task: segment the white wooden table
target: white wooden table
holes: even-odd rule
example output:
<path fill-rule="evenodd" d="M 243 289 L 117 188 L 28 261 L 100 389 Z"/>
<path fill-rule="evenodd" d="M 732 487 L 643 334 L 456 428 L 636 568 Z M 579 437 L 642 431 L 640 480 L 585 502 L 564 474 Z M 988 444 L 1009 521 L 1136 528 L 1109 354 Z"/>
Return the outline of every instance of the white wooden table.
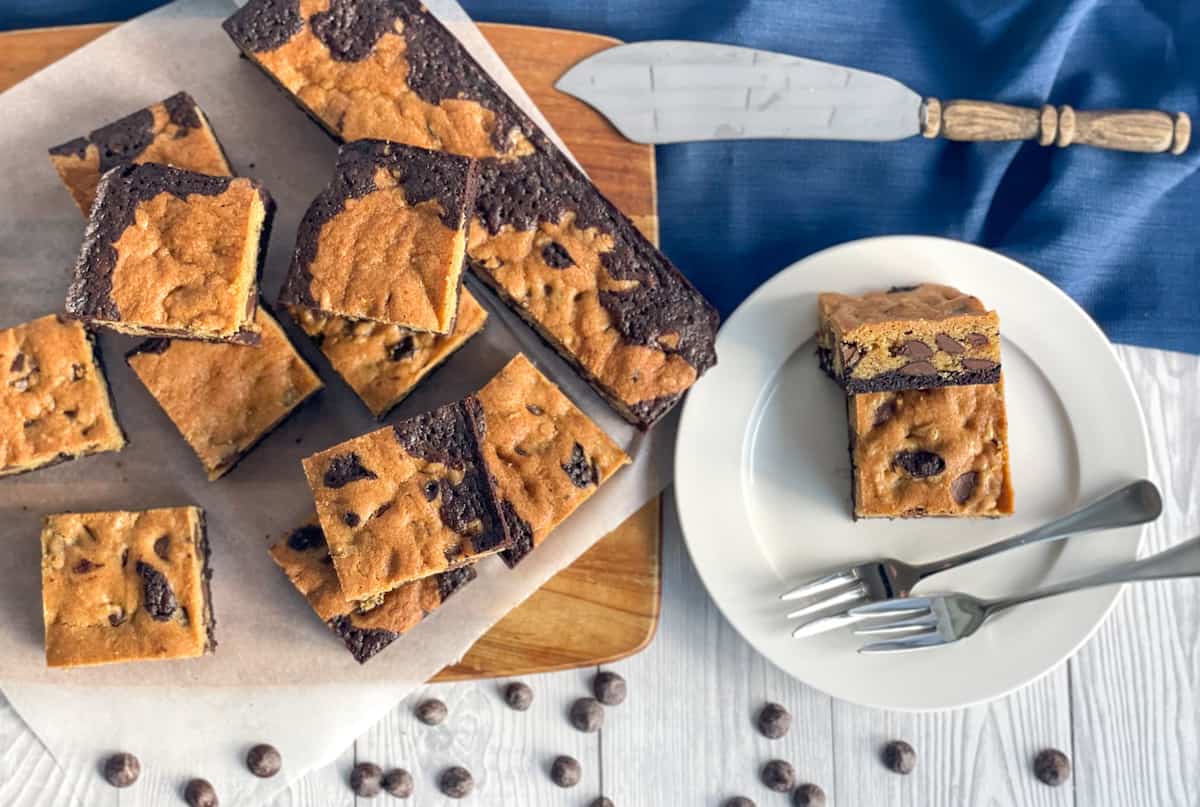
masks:
<path fill-rule="evenodd" d="M 840 703 L 788 678 L 753 651 L 722 618 L 697 578 L 671 514 L 665 536 L 663 618 L 651 648 L 613 667 L 628 679 L 630 691 L 626 704 L 608 710 L 606 726 L 598 735 L 582 735 L 568 726 L 565 712 L 574 699 L 587 693 L 593 669 L 531 677 L 536 703 L 526 714 L 510 711 L 500 699 L 501 682 L 477 682 L 428 688 L 450 706 L 451 718 L 438 729 L 417 724 L 411 709 L 424 692 L 395 708 L 332 765 L 313 773 L 276 802 L 276 807 L 350 807 L 356 802 L 345 782 L 356 759 L 407 767 L 418 781 L 415 798 L 397 804 L 505 807 L 584 806 L 602 792 L 618 807 L 720 806 L 729 795 L 745 794 L 764 807 L 789 803 L 758 783 L 757 770 L 771 757 L 791 760 L 802 778 L 824 786 L 832 804 L 844 807 L 1065 807 L 1200 807 L 1200 584 L 1190 581 L 1146 584 L 1129 589 L 1110 620 L 1076 658 L 1038 682 L 1003 700 L 966 710 L 919 716 L 878 711 Z M 1155 475 L 1164 493 L 1166 516 L 1150 530 L 1147 549 L 1156 551 L 1200 532 L 1200 358 L 1121 346 L 1149 424 Z M 175 794 L 112 790 L 94 770 L 59 771 L 40 744 L 0 696 L 0 807 L 155 807 L 179 803 Z M 1050 789 L 1031 775 L 1032 756 L 1047 745 L 1067 751 L 1075 771 L 1069 785 Z M 794 714 L 793 731 L 782 741 L 766 741 L 755 732 L 752 716 L 766 698 L 783 702 Z M 447 800 L 436 791 L 436 774 L 448 764 L 464 764 L 476 775 L 477 793 L 461 803 Z M 906 778 L 891 773 L 878 762 L 879 747 L 892 737 L 911 741 L 920 756 L 916 771 Z M 574 790 L 560 790 L 547 779 L 550 761 L 559 753 L 573 754 L 584 766 L 584 779 Z M 359 804 L 394 803 L 386 796 Z"/>

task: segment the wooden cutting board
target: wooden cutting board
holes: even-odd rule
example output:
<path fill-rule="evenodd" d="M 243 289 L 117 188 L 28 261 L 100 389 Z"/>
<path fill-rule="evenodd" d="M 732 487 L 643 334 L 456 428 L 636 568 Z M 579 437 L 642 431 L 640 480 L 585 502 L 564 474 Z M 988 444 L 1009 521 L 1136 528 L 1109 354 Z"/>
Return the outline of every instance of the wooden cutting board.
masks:
<path fill-rule="evenodd" d="M 624 657 L 646 647 L 657 628 L 660 600 L 660 503 L 656 498 L 555 577 L 482 637 L 459 663 L 440 672 L 435 681 L 508 676 L 594 665 Z M 480 24 L 481 30 L 599 187 L 652 238 L 657 241 L 656 185 L 653 147 L 630 143 L 588 106 L 552 88 L 558 77 L 577 61 L 617 43 L 614 39 L 583 33 L 512 25 Z M 96 24 L 0 33 L 0 91 L 112 29 L 112 24 Z M 79 133 L 63 133 L 64 140 Z"/>

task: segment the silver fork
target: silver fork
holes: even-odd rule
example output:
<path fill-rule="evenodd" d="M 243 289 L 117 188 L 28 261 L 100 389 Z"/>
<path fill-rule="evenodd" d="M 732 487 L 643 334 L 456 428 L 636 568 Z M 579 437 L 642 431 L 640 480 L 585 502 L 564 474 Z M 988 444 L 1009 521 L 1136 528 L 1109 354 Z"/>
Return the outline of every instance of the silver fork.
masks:
<path fill-rule="evenodd" d="M 960 593 L 914 597 L 870 604 L 854 609 L 853 614 L 863 618 L 889 616 L 901 618 L 894 621 L 857 629 L 855 635 L 900 637 L 865 645 L 859 651 L 863 653 L 899 652 L 946 645 L 970 636 L 995 614 L 1017 605 L 1084 589 L 1120 583 L 1178 578 L 1200 577 L 1200 536 L 1151 557 L 1117 566 L 1108 570 L 1017 596 L 987 600 Z"/>
<path fill-rule="evenodd" d="M 918 583 L 929 576 L 1019 547 L 1058 540 L 1081 533 L 1141 524 L 1153 521 L 1161 514 L 1162 502 L 1158 488 L 1149 480 L 1140 480 L 1124 486 L 1055 521 L 1002 541 L 958 554 L 940 561 L 923 564 L 909 564 L 893 558 L 884 558 L 863 563 L 814 579 L 781 595 L 782 600 L 805 600 L 800 607 L 787 614 L 787 619 L 803 619 L 792 633 L 795 638 L 807 637 L 857 621 L 848 611 L 857 606 L 907 597 Z"/>

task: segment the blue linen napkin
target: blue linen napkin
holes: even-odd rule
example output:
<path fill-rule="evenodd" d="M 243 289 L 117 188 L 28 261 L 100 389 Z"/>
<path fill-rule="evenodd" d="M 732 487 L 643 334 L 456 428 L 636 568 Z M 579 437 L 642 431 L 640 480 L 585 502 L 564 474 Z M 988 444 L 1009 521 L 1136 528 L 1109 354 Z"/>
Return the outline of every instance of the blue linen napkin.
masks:
<path fill-rule="evenodd" d="M 726 315 L 757 286 L 792 261 L 838 242 L 879 234 L 922 233 L 958 238 L 994 248 L 1040 271 L 1078 300 L 1115 341 L 1200 353 L 1200 184 L 1195 178 L 1200 152 L 1200 4 L 1191 0 L 855 0 L 701 0 L 460 0 L 475 19 L 588 30 L 630 40 L 681 38 L 741 44 L 841 63 L 894 76 L 925 96 L 990 100 L 1037 106 L 1046 101 L 1079 109 L 1125 107 L 1187 111 L 1197 123 L 1197 140 L 1183 157 L 1133 155 L 1081 147 L 1062 150 L 1030 144 L 965 144 L 918 139 L 889 143 L 790 141 L 683 144 L 659 148 L 659 194 L 664 250 Z M 76 21 L 81 0 L 16 1 L 16 11 L 0 18 L 0 27 L 16 18 L 26 24 Z M 108 0 L 104 16 L 115 18 L 118 5 L 132 14 L 150 4 L 143 0 Z"/>

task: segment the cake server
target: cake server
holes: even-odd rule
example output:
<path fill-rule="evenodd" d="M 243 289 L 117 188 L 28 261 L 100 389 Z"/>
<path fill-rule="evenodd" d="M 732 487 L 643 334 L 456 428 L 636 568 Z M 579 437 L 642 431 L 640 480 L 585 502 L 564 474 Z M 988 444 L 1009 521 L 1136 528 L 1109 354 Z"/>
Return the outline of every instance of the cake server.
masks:
<path fill-rule="evenodd" d="M 892 78 L 857 69 L 774 52 L 710 43 L 660 40 L 615 46 L 582 60 L 561 77 L 555 87 L 593 106 L 630 140 L 643 143 L 772 138 L 880 141 L 918 136 L 964 141 L 1007 141 L 1036 139 L 1042 146 L 1080 144 L 1125 151 L 1182 154 L 1190 141 L 1190 120 L 1187 114 L 1148 110 L 1077 111 L 1068 106 L 1023 107 L 978 100 L 947 100 L 924 97 Z"/>

